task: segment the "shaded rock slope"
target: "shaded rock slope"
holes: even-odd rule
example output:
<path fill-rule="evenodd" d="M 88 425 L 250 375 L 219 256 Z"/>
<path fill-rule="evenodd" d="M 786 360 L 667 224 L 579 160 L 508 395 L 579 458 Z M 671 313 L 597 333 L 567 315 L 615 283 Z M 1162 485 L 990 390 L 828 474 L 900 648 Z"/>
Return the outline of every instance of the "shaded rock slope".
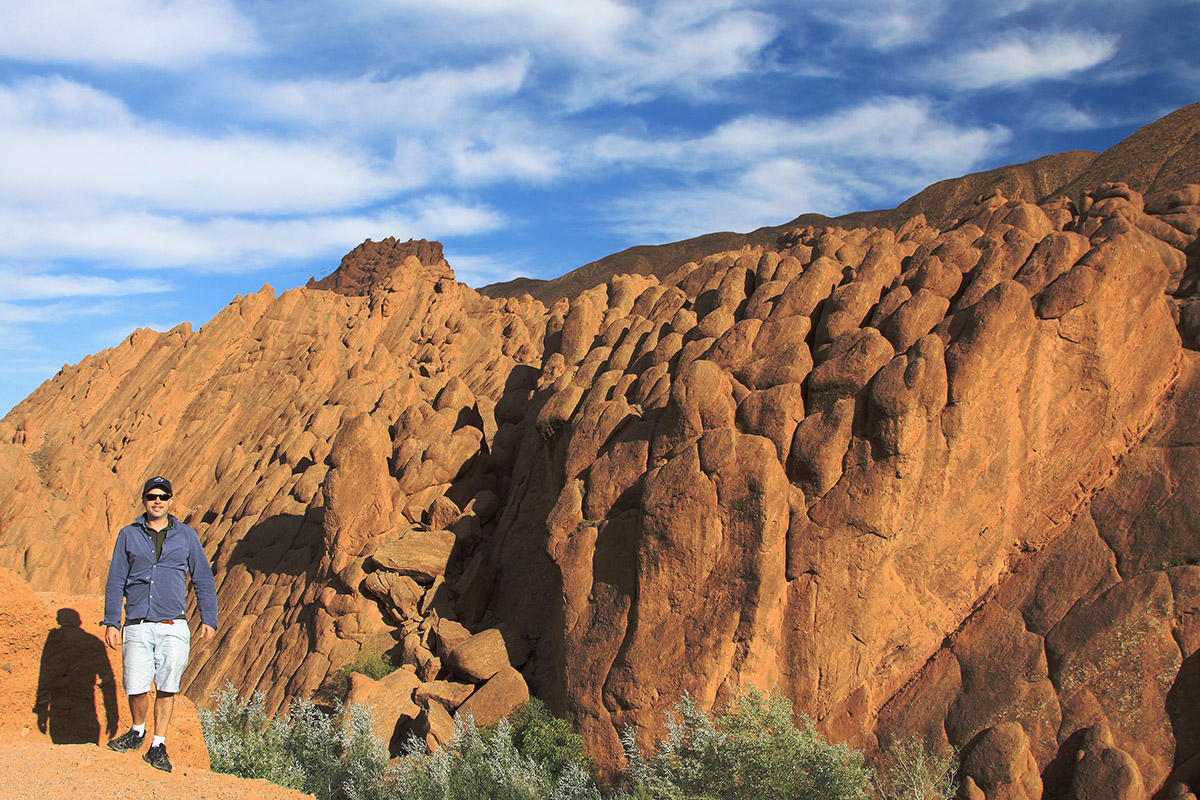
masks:
<path fill-rule="evenodd" d="M 381 735 L 443 741 L 456 710 L 490 722 L 535 692 L 572 720 L 602 764 L 616 764 L 624 724 L 650 733 L 683 691 L 713 705 L 745 683 L 782 690 L 832 735 L 868 747 L 908 734 L 962 747 L 970 797 L 1088 797 L 1119 783 L 1128 798 L 1198 781 L 1196 610 L 1200 597 L 1197 473 L 1200 185 L 1135 187 L 1110 181 L 1038 203 L 992 190 L 933 226 L 923 213 L 894 226 L 796 226 L 764 244 L 705 254 L 662 275 L 616 275 L 548 307 L 531 297 L 488 298 L 456 282 L 436 242 L 364 242 L 329 278 L 276 296 L 270 288 L 236 300 L 200 330 L 143 331 L 49 380 L 0 423 L 0 565 L 59 591 L 96 592 L 117 530 L 137 512 L 137 487 L 157 471 L 177 482 L 176 513 L 197 528 L 215 566 L 224 619 L 216 644 L 189 664 L 186 692 L 199 703 L 226 680 L 266 694 L 270 707 L 332 685 L 340 668 L 361 653 L 387 649 L 405 666 L 380 681 L 354 677 L 349 695 L 376 708 Z"/>

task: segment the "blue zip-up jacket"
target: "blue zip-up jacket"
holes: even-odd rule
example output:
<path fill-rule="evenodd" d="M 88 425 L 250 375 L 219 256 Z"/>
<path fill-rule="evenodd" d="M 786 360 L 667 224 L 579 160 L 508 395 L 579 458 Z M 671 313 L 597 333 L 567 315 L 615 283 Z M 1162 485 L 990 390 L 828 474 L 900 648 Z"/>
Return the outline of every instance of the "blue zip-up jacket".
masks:
<path fill-rule="evenodd" d="M 185 613 L 187 580 L 190 573 L 203 624 L 216 628 L 218 615 L 215 582 L 209 562 L 195 530 L 170 515 L 160 558 L 156 559 L 155 546 L 145 525 L 145 516 L 141 514 L 135 522 L 122 528 L 116 540 L 105 592 L 105 612 L 102 624 L 119 628 L 121 624 L 121 602 L 124 597 L 125 619 L 146 619 L 161 621 L 178 618 Z"/>

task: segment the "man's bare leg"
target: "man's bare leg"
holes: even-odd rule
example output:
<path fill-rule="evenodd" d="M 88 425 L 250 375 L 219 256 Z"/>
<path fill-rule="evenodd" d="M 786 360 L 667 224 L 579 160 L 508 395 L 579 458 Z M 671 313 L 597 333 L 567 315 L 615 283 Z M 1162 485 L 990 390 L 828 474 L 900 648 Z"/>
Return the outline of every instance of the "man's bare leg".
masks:
<path fill-rule="evenodd" d="M 166 737 L 170 720 L 173 713 L 174 693 L 167 693 L 159 691 L 157 694 L 155 702 L 155 715 L 154 736 Z"/>
<path fill-rule="evenodd" d="M 135 695 L 129 695 L 128 698 L 131 717 L 131 721 L 133 725 L 144 725 L 149 707 L 148 693 L 142 693 Z"/>

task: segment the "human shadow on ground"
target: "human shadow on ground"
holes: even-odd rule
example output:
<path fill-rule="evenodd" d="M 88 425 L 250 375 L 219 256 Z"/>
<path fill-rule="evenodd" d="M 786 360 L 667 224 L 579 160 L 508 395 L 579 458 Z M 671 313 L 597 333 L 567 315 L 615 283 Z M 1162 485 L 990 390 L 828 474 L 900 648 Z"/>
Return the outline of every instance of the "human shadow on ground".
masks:
<path fill-rule="evenodd" d="M 49 632 L 42 652 L 34 710 L 37 716 L 39 730 L 50 735 L 53 744 L 94 744 L 100 742 L 100 722 L 96 706 L 95 688 L 99 685 L 102 692 L 105 715 L 105 731 L 109 738 L 117 734 L 118 718 L 117 694 L 114 675 L 102 639 L 84 631 L 79 613 L 72 608 L 62 608 L 57 611 L 58 627 Z"/>

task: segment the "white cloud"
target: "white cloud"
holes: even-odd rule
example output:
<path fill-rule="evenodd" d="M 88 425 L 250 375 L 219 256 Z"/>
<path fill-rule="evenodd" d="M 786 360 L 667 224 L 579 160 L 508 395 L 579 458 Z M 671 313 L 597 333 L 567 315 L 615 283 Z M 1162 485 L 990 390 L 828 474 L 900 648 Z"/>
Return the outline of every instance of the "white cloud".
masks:
<path fill-rule="evenodd" d="M 251 85 L 244 92 L 251 105 L 250 113 L 276 119 L 296 121 L 320 129 L 339 128 L 439 131 L 448 123 L 466 121 L 473 110 L 478 117 L 478 103 L 499 103 L 511 98 L 523 87 L 531 65 L 529 55 L 521 53 L 462 69 L 433 69 L 411 76 L 379 81 L 367 76 L 347 80 L 313 79 Z"/>
<path fill-rule="evenodd" d="M 886 51 L 929 40 L 937 30 L 948 4 L 947 0 L 821 0 L 810 7 L 818 19 L 837 28 L 847 38 L 877 50 Z"/>
<path fill-rule="evenodd" d="M 1030 128 L 1054 131 L 1084 131 L 1116 126 L 1128 122 L 1117 117 L 1109 112 L 1101 113 L 1065 102 L 1046 101 L 1037 104 L 1028 112 L 1027 123 Z"/>
<path fill-rule="evenodd" d="M 558 177 L 562 171 L 562 157 L 553 145 L 546 143 L 524 124 L 510 129 L 505 125 L 495 130 L 482 129 L 475 138 L 451 137 L 443 145 L 446 149 L 453 175 L 458 180 L 470 185 L 496 182 L 509 178 L 535 182 L 545 181 Z"/>
<path fill-rule="evenodd" d="M 613 40 L 599 52 L 581 58 L 566 101 L 568 109 L 582 109 L 606 102 L 633 103 L 645 101 L 664 94 L 704 99 L 713 95 L 719 82 L 748 73 L 754 67 L 760 54 L 776 33 L 772 20 L 761 13 L 720 9 L 706 13 L 703 4 L 687 9 L 672 2 L 665 5 L 660 14 L 646 17 L 630 28 L 621 39 Z"/>
<path fill-rule="evenodd" d="M 813 211 L 832 215 L 848 210 L 855 194 L 834 174 L 822 174 L 820 170 L 798 159 L 778 158 L 760 162 L 742 174 L 721 182 L 697 185 L 684 189 L 670 188 L 618 200 L 609 216 L 620 228 L 640 242 L 664 242 L 692 237 L 715 231 L 747 232 L 765 225 L 779 225 L 804 212 Z"/>
<path fill-rule="evenodd" d="M 375 5 L 385 8 L 400 9 L 425 19 L 445 32 L 454 31 L 459 37 L 475 44 L 530 44 L 573 52 L 599 54 L 642 18 L 642 12 L 626 4 L 612 0 L 577 0 L 567 3 L 556 0 L 443 0 L 434 6 L 419 0 L 379 0 Z"/>
<path fill-rule="evenodd" d="M 965 52 L 938 65 L 934 76 L 940 81 L 961 89 L 978 89 L 1021 85 L 1044 80 L 1061 79 L 1096 66 L 1110 59 L 1117 51 L 1118 36 L 1079 32 L 1046 33 L 1027 31 L 1012 31 L 979 48 Z"/>
<path fill-rule="evenodd" d="M 615 162 L 694 170 L 685 188 L 667 187 L 642 192 L 615 202 L 609 216 L 634 238 L 664 241 L 716 230 L 748 231 L 766 225 L 777 225 L 808 211 L 833 215 L 899 201 L 932 182 L 968 172 L 1009 137 L 1005 129 L 961 126 L 942 119 L 928 102 L 901 98 L 883 98 L 806 122 L 753 115 L 733 120 L 694 140 L 651 141 L 628 137 L 609 137 L 600 142 L 597 149 Z"/>
<path fill-rule="evenodd" d="M 8 202 L 58 211 L 82 207 L 136 205 L 183 212 L 274 213 L 326 210 L 355 205 L 387 195 L 405 185 L 404 178 L 343 143 L 284 140 L 241 132 L 212 137 L 135 118 L 119 100 L 87 86 L 60 78 L 29 80 L 14 86 L 0 86 L 0 136 L 6 145 L 0 150 L 0 189 Z"/>
<path fill-rule="evenodd" d="M 59 130 L 87 128 L 128 129 L 134 125 L 134 119 L 123 102 L 111 95 L 84 84 L 57 76 L 29 78 L 17 84 L 0 86 L 0 124 L 6 128 L 49 128 Z"/>
<path fill-rule="evenodd" d="M 402 15 L 407 31 L 414 25 L 432 31 L 433 37 L 410 36 L 416 48 L 424 37 L 470 50 L 489 49 L 504 52 L 518 48 L 530 52 L 549 76 L 557 69 L 566 69 L 566 94 L 560 98 L 567 110 L 576 111 L 610 102 L 625 104 L 641 102 L 661 95 L 710 96 L 719 82 L 751 71 L 762 51 L 779 32 L 776 20 L 763 12 L 747 9 L 734 0 L 661 0 L 646 4 L 623 3 L 612 0 L 586 0 L 570 3 L 551 0 L 448 0 L 433 6 L 417 0 L 376 0 L 372 6 Z"/>
<path fill-rule="evenodd" d="M 968 169 L 1009 136 L 1005 129 L 961 126 L 941 119 L 928 101 L 886 96 L 821 117 L 800 120 L 754 115 L 739 117 L 721 125 L 708 134 L 690 139 L 650 139 L 627 135 L 608 135 L 597 140 L 590 157 L 617 163 L 665 166 L 697 172 L 747 167 L 775 157 L 798 158 L 813 162 L 870 165 L 902 163 L 921 173 L 945 175 Z"/>
<path fill-rule="evenodd" d="M 126 297 L 134 295 L 169 291 L 170 285 L 161 280 L 146 278 L 115 279 L 94 275 L 48 271 L 34 267 L 19 265 L 0 265 L 0 282 L 3 286 L 3 294 L 7 300 L 41 300 L 74 297 Z"/>
<path fill-rule="evenodd" d="M 36 326 L 68 331 L 88 319 L 116 315 L 123 310 L 128 310 L 128 303 L 110 298 L 101 298 L 84 301 L 70 298 L 49 302 L 12 302 L 0 301 L 0 327 L 26 341 L 36 342 Z M 39 343 L 34 349 L 43 349 Z"/>
<path fill-rule="evenodd" d="M 258 48 L 253 24 L 238 12 L 231 0 L 3 0 L 0 4 L 0 57 L 38 62 L 149 66 L 175 69 L 187 67 L 212 56 L 246 54 Z"/>
<path fill-rule="evenodd" d="M 33 212 L 0 209 L 0 229 L 8 232 L 0 242 L 0 254 L 10 259 L 33 258 L 44 260 L 83 258 L 137 269 L 195 267 L 218 271 L 239 271 L 322 254 L 341 254 L 366 238 L 380 239 L 389 236 L 431 238 L 479 233 L 502 226 L 504 219 L 499 213 L 482 206 L 466 205 L 445 197 L 432 196 L 408 203 L 404 209 L 371 214 L 274 219 L 219 217 L 200 220 L 142 212 L 96 213 L 88 217 L 52 218 Z"/>

